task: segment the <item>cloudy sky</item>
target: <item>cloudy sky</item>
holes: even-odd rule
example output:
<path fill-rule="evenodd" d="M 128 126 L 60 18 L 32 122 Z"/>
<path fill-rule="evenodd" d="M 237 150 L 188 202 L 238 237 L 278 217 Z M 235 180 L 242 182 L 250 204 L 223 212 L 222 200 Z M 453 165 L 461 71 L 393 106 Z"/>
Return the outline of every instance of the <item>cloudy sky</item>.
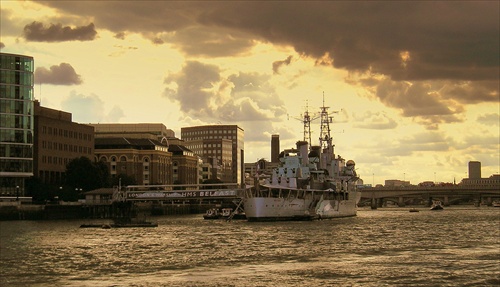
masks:
<path fill-rule="evenodd" d="M 324 102 L 334 114 L 332 129 L 337 153 L 356 162 L 356 168 L 367 184 L 383 183 L 385 179 L 409 180 L 414 184 L 427 180 L 448 182 L 459 181 L 467 175 L 468 161 L 481 161 L 483 178 L 500 172 L 499 97 L 499 1 L 473 1 L 344 2 L 252 1 L 245 2 L 95 1 L 1 1 L 0 46 L 2 52 L 30 55 L 35 59 L 35 96 L 43 106 L 72 112 L 74 121 L 82 123 L 163 123 L 180 137 L 180 127 L 210 124 L 237 124 L 245 130 L 245 162 L 254 162 L 261 158 L 269 159 L 271 134 L 280 134 L 281 148 L 291 148 L 303 135 L 302 115 L 307 110 L 314 116 Z M 311 123 L 313 143 L 318 144 L 319 119 Z"/>

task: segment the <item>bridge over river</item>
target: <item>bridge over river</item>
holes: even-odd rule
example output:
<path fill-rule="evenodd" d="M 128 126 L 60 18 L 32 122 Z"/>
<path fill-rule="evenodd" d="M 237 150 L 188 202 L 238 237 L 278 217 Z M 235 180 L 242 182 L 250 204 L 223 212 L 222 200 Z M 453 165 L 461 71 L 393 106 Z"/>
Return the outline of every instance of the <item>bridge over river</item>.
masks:
<path fill-rule="evenodd" d="M 403 206 L 411 204 L 424 204 L 429 205 L 434 200 L 440 200 L 445 205 L 449 205 L 466 202 L 472 202 L 477 206 L 481 204 L 491 205 L 493 201 L 500 200 L 500 186 L 494 185 L 451 185 L 445 186 L 422 187 L 418 186 L 394 187 L 386 187 L 360 188 L 361 196 L 360 205 L 365 205 L 370 204 L 372 208 L 381 207 L 387 204 L 396 204 L 399 206 Z"/>

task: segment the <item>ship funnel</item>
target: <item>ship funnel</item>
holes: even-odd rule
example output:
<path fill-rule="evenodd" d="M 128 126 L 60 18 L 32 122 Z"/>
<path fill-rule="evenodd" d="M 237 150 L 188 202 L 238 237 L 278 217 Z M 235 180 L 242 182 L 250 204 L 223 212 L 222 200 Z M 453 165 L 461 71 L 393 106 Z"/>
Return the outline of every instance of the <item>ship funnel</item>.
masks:
<path fill-rule="evenodd" d="M 301 165 L 306 166 L 307 166 L 309 161 L 308 154 L 308 142 L 306 141 L 298 141 L 296 144 L 300 154 L 301 158 Z"/>

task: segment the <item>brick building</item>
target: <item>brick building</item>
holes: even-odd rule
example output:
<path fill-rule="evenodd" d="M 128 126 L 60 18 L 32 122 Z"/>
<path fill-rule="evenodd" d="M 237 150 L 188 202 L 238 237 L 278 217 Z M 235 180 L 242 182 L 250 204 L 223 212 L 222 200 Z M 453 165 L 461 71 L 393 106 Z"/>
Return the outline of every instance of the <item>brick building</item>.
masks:
<path fill-rule="evenodd" d="M 66 165 L 73 159 L 84 156 L 94 161 L 94 127 L 73 122 L 71 113 L 48 108 L 42 107 L 38 101 L 34 101 L 34 136 L 34 175 L 40 179 L 42 183 L 57 185 L 63 185 L 65 178 Z"/>
<path fill-rule="evenodd" d="M 122 174 L 133 177 L 138 185 L 160 185 L 173 184 L 172 165 L 172 153 L 168 151 L 168 145 L 155 139 L 115 137 L 105 138 L 99 137 L 95 139 L 95 159 L 108 165 L 111 177 L 115 177 Z"/>
<path fill-rule="evenodd" d="M 181 145 L 173 144 L 168 145 L 168 149 L 172 154 L 172 162 L 173 184 L 196 184 L 200 183 L 199 173 L 198 158 L 192 151 Z"/>

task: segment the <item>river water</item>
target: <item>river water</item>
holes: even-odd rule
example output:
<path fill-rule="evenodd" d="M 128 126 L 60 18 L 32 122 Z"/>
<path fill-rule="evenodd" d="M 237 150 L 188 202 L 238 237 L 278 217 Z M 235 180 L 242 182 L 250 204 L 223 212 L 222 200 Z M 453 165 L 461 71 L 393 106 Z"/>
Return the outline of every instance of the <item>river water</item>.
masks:
<path fill-rule="evenodd" d="M 160 224 L 155 228 L 119 228 L 115 229 L 79 228 L 80 224 L 108 221 L 0 221 L 0 286 L 243 286 L 500 286 L 500 208 L 486 207 L 449 207 L 442 211 L 432 211 L 422 207 L 418 213 L 408 213 L 409 208 L 359 209 L 357 217 L 307 222 L 276 222 L 258 223 L 242 221 L 204 221 L 201 215 L 166 216 L 151 218 Z"/>

